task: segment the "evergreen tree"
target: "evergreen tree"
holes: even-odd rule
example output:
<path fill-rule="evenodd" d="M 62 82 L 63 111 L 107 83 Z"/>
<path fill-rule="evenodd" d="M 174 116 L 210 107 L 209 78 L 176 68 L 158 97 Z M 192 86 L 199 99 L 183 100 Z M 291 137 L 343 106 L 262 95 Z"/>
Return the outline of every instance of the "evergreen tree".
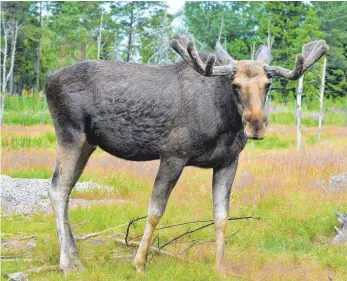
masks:
<path fill-rule="evenodd" d="M 313 4 L 316 9 L 319 16 L 319 24 L 321 29 L 324 33 L 324 39 L 326 40 L 330 47 L 327 57 L 328 57 L 327 62 L 326 91 L 325 90 L 326 95 L 336 98 L 346 96 L 347 90 L 347 2 L 313 2 Z"/>
<path fill-rule="evenodd" d="M 264 9 L 264 13 L 258 15 L 260 24 L 258 33 L 261 38 L 266 38 L 268 33 L 268 27 L 274 40 L 273 42 L 272 51 L 273 60 L 270 64 L 281 66 L 292 70 L 295 63 L 296 56 L 302 52 L 302 47 L 304 44 L 317 39 L 321 39 L 323 35 L 319 28 L 317 15 L 312 7 L 302 2 L 286 2 L 282 1 L 278 2 L 266 2 Z M 275 79 L 272 88 L 272 92 L 274 96 L 284 101 L 293 100 L 293 95 L 295 95 L 295 89 L 297 86 L 297 82 L 284 79 Z M 312 75 L 308 73 L 305 78 L 304 93 L 314 93 L 315 89 L 309 81 L 316 76 L 320 76 L 316 66 L 317 73 Z"/>

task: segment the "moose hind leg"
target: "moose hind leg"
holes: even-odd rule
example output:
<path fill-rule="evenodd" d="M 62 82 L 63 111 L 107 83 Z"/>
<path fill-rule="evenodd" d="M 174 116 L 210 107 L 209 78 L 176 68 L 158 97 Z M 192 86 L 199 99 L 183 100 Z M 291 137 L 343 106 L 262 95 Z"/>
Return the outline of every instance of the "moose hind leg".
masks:
<path fill-rule="evenodd" d="M 151 241 L 152 235 L 164 212 L 171 192 L 180 176 L 185 165 L 187 161 L 174 157 L 168 158 L 161 158 L 160 166 L 155 180 L 154 186 L 151 197 L 148 213 L 147 221 L 145 229 L 141 242 L 134 260 L 133 264 L 138 272 L 143 272 L 145 267 L 146 260 Z"/>
<path fill-rule="evenodd" d="M 69 220 L 68 207 L 69 197 L 74 186 L 81 174 L 91 154 L 96 149 L 85 141 L 85 135 L 81 134 L 79 137 L 79 141 L 65 145 L 58 144 L 57 149 L 57 157 L 56 166 L 52 181 L 52 185 L 49 189 L 49 195 L 55 215 L 60 247 L 60 267 L 63 272 L 67 273 L 76 269 L 83 270 L 84 268 L 78 257 L 77 248 L 73 236 Z"/>

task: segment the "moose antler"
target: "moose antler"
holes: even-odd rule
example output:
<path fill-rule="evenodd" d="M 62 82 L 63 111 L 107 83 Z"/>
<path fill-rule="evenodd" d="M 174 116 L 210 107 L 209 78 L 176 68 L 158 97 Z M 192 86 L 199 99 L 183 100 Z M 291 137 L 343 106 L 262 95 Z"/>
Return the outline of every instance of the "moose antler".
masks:
<path fill-rule="evenodd" d="M 275 66 L 265 66 L 265 71 L 272 76 L 280 76 L 290 80 L 296 80 L 300 78 L 307 69 L 317 61 L 325 54 L 329 51 L 329 47 L 323 39 L 318 41 L 314 41 L 304 45 L 302 50 L 302 54 L 298 55 L 296 58 L 296 62 L 293 70 L 290 70 Z"/>
<path fill-rule="evenodd" d="M 235 71 L 234 66 L 230 64 L 221 66 L 215 66 L 216 57 L 213 53 L 208 56 L 206 64 L 202 61 L 198 52 L 195 47 L 193 41 L 186 36 L 175 35 L 172 41 L 171 40 L 171 45 L 176 52 L 190 65 L 199 73 L 205 76 L 227 76 L 232 77 Z"/>

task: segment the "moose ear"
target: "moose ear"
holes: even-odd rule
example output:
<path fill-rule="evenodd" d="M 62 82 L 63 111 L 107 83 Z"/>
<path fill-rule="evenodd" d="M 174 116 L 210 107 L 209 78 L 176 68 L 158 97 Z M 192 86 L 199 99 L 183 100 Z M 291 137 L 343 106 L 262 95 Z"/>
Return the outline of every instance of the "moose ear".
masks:
<path fill-rule="evenodd" d="M 269 47 L 265 45 L 261 45 L 258 50 L 255 56 L 255 60 L 258 61 L 265 62 L 263 63 L 268 64 L 270 63 L 272 59 L 271 54 Z"/>
<path fill-rule="evenodd" d="M 221 45 L 219 41 L 217 41 L 216 46 L 215 52 L 218 59 L 223 65 L 235 65 L 236 63 L 236 62 L 224 49 Z"/>

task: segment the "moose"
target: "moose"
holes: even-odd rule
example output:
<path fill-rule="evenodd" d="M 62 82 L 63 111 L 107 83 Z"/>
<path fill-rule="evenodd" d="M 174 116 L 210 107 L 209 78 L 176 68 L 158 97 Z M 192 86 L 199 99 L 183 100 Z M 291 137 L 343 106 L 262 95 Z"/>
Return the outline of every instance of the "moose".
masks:
<path fill-rule="evenodd" d="M 144 271 L 147 256 L 153 233 L 165 210 L 169 197 L 185 166 L 193 166 L 213 169 L 212 191 L 214 219 L 216 235 L 216 265 L 223 272 L 223 258 L 231 189 L 238 164 L 239 154 L 243 150 L 248 139 L 262 140 L 265 136 L 268 117 L 265 108 L 265 101 L 274 75 L 293 80 L 297 79 L 329 50 L 325 40 L 314 41 L 303 46 L 302 54 L 298 55 L 293 70 L 269 65 L 271 58 L 269 48 L 263 44 L 257 52 L 254 60 L 243 60 L 237 61 L 228 54 L 218 41 L 214 53 L 198 53 L 192 39 L 185 35 L 175 35 L 171 42 L 172 48 L 184 59 L 179 62 L 167 65 L 151 65 L 98 60 L 85 60 L 74 65 L 65 67 L 49 75 L 46 82 L 45 91 L 49 108 L 57 136 L 56 164 L 49 192 L 49 197 L 54 211 L 60 246 L 60 268 L 64 273 L 85 269 L 79 258 L 69 220 L 68 209 L 69 196 L 94 150 L 99 147 L 112 155 L 123 159 L 135 161 L 145 161 L 161 159 L 151 196 L 145 230 L 133 264 L 138 273 Z"/>

